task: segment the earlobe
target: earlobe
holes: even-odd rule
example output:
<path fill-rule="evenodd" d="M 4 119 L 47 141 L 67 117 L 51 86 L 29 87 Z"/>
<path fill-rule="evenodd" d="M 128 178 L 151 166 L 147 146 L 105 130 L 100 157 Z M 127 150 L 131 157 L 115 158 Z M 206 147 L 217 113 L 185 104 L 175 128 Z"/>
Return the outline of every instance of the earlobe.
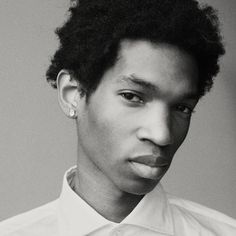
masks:
<path fill-rule="evenodd" d="M 77 116 L 78 102 L 79 95 L 78 88 L 79 84 L 72 76 L 69 72 L 65 70 L 61 70 L 58 75 L 57 78 L 58 99 L 61 108 L 65 115 L 71 118 L 76 118 Z"/>

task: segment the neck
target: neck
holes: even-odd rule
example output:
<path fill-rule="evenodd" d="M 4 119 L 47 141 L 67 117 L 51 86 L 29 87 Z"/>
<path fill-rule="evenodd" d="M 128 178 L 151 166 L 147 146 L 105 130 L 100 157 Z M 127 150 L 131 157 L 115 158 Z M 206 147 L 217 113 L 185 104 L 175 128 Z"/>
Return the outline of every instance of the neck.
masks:
<path fill-rule="evenodd" d="M 143 197 L 143 196 L 131 194 L 120 190 L 112 183 L 107 180 L 106 177 L 101 174 L 99 176 L 91 172 L 84 171 L 80 164 L 78 167 L 75 179 L 75 190 L 78 195 L 82 198 L 102 216 L 110 221 L 119 223 L 131 212 Z"/>

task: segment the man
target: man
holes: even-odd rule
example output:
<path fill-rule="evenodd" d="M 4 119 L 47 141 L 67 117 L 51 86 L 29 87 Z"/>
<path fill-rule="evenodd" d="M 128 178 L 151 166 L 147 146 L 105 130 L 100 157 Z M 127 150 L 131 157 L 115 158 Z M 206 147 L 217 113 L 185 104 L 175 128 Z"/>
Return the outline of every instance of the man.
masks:
<path fill-rule="evenodd" d="M 112 0 L 94 0 L 92 1 L 81 1 L 70 8 L 71 16 L 61 29 L 56 30 L 61 44 L 53 59 L 47 73 L 47 79 L 58 91 L 59 104 L 66 115 L 75 120 L 78 137 L 77 167 L 73 167 L 65 174 L 61 196 L 56 201 L 4 222 L 0 225 L 0 235 L 70 235 L 180 235 L 236 235 L 236 222 L 231 218 L 200 205 L 168 195 L 163 190 L 160 181 L 168 169 L 175 153 L 187 135 L 192 113 L 199 100 L 212 87 L 212 78 L 219 72 L 218 59 L 224 52 L 219 32 L 217 18 L 213 9 L 208 6 L 202 7 L 194 0 Z"/>

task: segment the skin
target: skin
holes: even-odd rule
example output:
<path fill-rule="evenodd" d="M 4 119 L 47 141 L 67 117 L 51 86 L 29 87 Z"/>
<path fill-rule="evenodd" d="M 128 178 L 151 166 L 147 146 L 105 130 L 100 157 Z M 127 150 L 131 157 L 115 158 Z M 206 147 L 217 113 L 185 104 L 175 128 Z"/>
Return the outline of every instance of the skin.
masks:
<path fill-rule="evenodd" d="M 75 180 L 75 191 L 98 212 L 106 218 L 115 222 L 119 222 L 127 216 L 138 203 L 146 193 L 150 192 L 158 183 L 168 169 L 175 153 L 186 137 L 189 128 L 192 112 L 198 101 L 197 89 L 198 77 L 198 69 L 195 61 L 190 55 L 174 46 L 166 44 L 155 45 L 143 40 L 137 41 L 125 40 L 121 43 L 119 58 L 114 66 L 106 71 L 97 89 L 92 93 L 87 103 L 85 96 L 79 96 L 77 91 L 80 85 L 72 79 L 65 73 L 59 76 L 59 92 L 59 101 L 65 112 L 68 113 L 68 107 L 74 106 L 77 112 L 78 154 L 78 169 Z M 152 161 L 146 163 L 143 159 Z M 153 167 L 152 159 L 156 161 Z"/>

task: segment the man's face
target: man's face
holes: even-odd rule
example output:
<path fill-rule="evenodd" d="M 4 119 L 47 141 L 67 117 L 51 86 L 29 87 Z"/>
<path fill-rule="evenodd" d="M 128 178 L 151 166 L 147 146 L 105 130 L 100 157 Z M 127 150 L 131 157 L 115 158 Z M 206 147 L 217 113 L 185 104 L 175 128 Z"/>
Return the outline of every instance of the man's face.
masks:
<path fill-rule="evenodd" d="M 144 194 L 152 190 L 164 175 L 170 166 L 174 154 L 186 137 L 190 123 L 191 113 L 198 101 L 197 94 L 198 72 L 196 63 L 192 57 L 186 53 L 173 46 L 165 44 L 154 45 L 146 41 L 126 41 L 122 42 L 118 60 L 114 66 L 105 73 L 97 89 L 91 96 L 88 103 L 84 101 L 78 116 L 78 130 L 79 144 L 78 163 L 79 171 L 84 171 L 92 175 L 95 181 L 110 185 L 118 190 L 134 194 Z"/>

